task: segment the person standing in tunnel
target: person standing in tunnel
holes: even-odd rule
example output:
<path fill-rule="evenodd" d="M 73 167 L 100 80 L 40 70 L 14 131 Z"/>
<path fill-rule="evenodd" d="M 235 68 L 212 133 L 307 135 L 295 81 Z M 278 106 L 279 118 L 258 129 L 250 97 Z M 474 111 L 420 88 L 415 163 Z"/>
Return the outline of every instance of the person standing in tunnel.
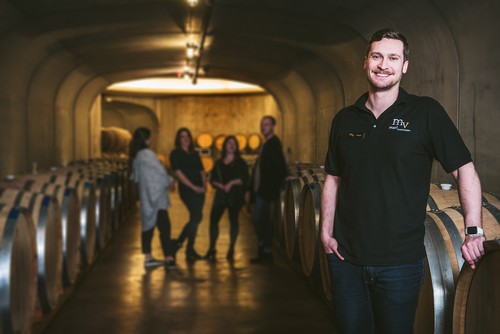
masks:
<path fill-rule="evenodd" d="M 154 152 L 150 149 L 151 133 L 148 128 L 141 127 L 136 129 L 129 147 L 129 167 L 131 171 L 130 179 L 138 184 L 142 227 L 142 237 L 141 239 L 142 251 L 145 257 L 144 264 L 146 268 L 166 264 L 167 268 L 176 268 L 175 255 L 176 249 L 174 241 L 170 240 L 171 230 L 171 226 L 169 216 L 167 211 L 171 206 L 168 192 L 172 185 L 174 180 L 166 171 Z M 155 226 L 160 230 L 160 240 L 165 259 L 162 261 L 154 258 L 151 253 L 151 244 Z"/>
<path fill-rule="evenodd" d="M 210 181 L 216 191 L 211 210 L 209 231 L 210 239 L 210 246 L 205 258 L 211 261 L 215 261 L 216 257 L 216 244 L 219 233 L 219 222 L 226 208 L 228 209 L 230 225 L 230 244 L 226 255 L 226 259 L 231 262 L 234 260 L 234 250 L 239 230 L 239 213 L 244 203 L 244 194 L 248 185 L 249 177 L 248 167 L 244 159 L 240 156 L 238 142 L 235 136 L 230 135 L 226 137 L 223 143 L 221 158 L 217 160 L 211 172 Z"/>
<path fill-rule="evenodd" d="M 273 204 L 279 200 L 281 191 L 288 173 L 281 142 L 275 134 L 276 119 L 273 116 L 267 115 L 261 118 L 260 128 L 261 132 L 265 139 L 254 167 L 249 191 L 253 191 L 255 203 L 252 220 L 256 230 L 258 242 L 258 252 L 257 257 L 251 259 L 251 263 L 257 264 L 264 263 L 273 263 L 273 257 L 272 249 L 274 226 L 271 220 L 271 209 Z M 249 199 L 250 195 L 247 191 L 247 202 Z"/>
<path fill-rule="evenodd" d="M 195 250 L 195 242 L 198 226 L 202 219 L 202 212 L 205 200 L 205 196 L 207 181 L 207 177 L 202 164 L 199 154 L 195 151 L 191 131 L 184 127 L 177 131 L 175 139 L 175 149 L 171 152 L 170 157 L 171 168 L 179 181 L 179 196 L 189 212 L 189 220 L 184 227 L 178 239 L 178 247 L 181 247 L 183 242 L 187 237 L 186 258 L 187 262 L 193 262 L 202 258 Z"/>
<path fill-rule="evenodd" d="M 433 159 L 439 161 L 444 170 L 452 175 L 458 186 L 465 224 L 465 239 L 461 249 L 464 259 L 473 268 L 484 252 L 481 210 L 481 185 L 469 152 L 458 131 L 442 106 L 432 98 L 412 95 L 400 87 L 400 82 L 408 67 L 409 48 L 405 36 L 389 28 L 374 33 L 369 43 L 364 65 L 368 81 L 368 91 L 353 104 L 339 111 L 332 122 L 325 164 L 326 177 L 322 194 L 322 223 L 321 238 L 328 258 L 337 325 L 340 333 L 412 333 L 420 289 L 423 283 L 425 266 L 424 223 Z"/>

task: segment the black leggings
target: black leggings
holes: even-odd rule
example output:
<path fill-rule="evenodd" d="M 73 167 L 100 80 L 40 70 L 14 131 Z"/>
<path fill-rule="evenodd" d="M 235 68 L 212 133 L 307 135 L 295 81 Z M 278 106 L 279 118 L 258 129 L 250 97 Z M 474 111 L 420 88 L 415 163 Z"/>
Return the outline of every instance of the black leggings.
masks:
<path fill-rule="evenodd" d="M 221 201 L 218 201 L 216 196 L 213 203 L 211 210 L 210 217 L 210 225 L 209 229 L 210 239 L 210 250 L 215 250 L 217 241 L 219 234 L 219 223 L 225 209 L 227 208 L 229 213 L 230 229 L 230 242 L 229 249 L 234 250 L 239 231 L 239 222 L 238 220 L 239 212 L 242 206 L 241 204 L 232 205 L 228 205 Z"/>
<path fill-rule="evenodd" d="M 170 240 L 171 230 L 171 226 L 169 216 L 167 211 L 163 209 L 157 211 L 157 216 L 156 227 L 160 230 L 160 239 L 163 252 L 165 257 L 168 256 L 172 256 L 174 253 Z M 149 230 L 142 232 L 142 252 L 145 254 L 151 254 L 151 246 L 152 240 L 154 233 L 154 227 Z"/>
<path fill-rule="evenodd" d="M 187 241 L 186 254 L 191 254 L 195 253 L 194 246 L 197 233 L 198 226 L 202 219 L 202 212 L 205 199 L 205 194 L 198 194 L 193 191 L 189 189 L 180 188 L 179 191 L 180 197 L 189 212 L 189 221 L 187 222 L 178 238 L 178 242 L 182 244 L 187 237 Z"/>

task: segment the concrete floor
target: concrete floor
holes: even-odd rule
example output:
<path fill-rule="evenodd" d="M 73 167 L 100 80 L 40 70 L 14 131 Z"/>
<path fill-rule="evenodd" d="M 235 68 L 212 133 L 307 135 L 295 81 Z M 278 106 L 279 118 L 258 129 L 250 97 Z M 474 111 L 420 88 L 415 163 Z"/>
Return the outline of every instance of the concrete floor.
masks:
<path fill-rule="evenodd" d="M 248 260 L 255 255 L 255 235 L 247 212 L 243 210 L 240 216 L 240 232 L 233 265 L 224 260 L 228 243 L 228 222 L 227 213 L 223 216 L 218 244 L 218 260 L 214 263 L 202 260 L 189 265 L 184 258 L 184 248 L 177 255 L 178 270 L 167 270 L 163 267 L 146 270 L 143 266 L 143 257 L 140 250 L 140 225 L 137 209 L 114 234 L 109 244 L 99 255 L 94 264 L 83 273 L 75 286 L 63 295 L 61 306 L 51 315 L 38 319 L 33 328 L 33 333 L 67 334 L 160 333 L 178 334 L 191 333 L 250 333 L 254 334 L 279 333 L 336 333 L 330 308 L 305 280 L 292 269 L 279 251 L 275 251 L 275 263 L 271 265 L 251 265 Z M 170 214 L 173 226 L 173 237 L 177 236 L 187 219 L 187 212 L 175 192 L 171 196 L 173 204 Z M 204 211 L 204 219 L 199 228 L 196 246 L 198 252 L 204 255 L 208 246 L 208 219 L 213 193 L 209 191 Z M 160 257 L 161 253 L 158 237 L 156 233 L 153 244 L 153 254 Z"/>

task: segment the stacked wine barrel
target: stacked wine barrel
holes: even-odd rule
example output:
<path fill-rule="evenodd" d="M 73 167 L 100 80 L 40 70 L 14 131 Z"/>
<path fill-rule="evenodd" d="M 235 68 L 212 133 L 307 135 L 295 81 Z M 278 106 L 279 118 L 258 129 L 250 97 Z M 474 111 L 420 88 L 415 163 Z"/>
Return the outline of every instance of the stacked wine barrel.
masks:
<path fill-rule="evenodd" d="M 65 291 L 77 281 L 83 269 L 87 269 L 93 263 L 96 254 L 105 247 L 113 232 L 130 212 L 137 198 L 137 193 L 128 179 L 127 161 L 122 159 L 104 159 L 75 163 L 67 167 L 31 174 L 17 175 L 0 183 L 0 333 L 21 333 L 30 332 L 32 324 L 37 318 L 54 311 L 60 304 Z"/>
<path fill-rule="evenodd" d="M 464 220 L 457 190 L 443 190 L 431 183 L 426 216 L 424 223 L 426 230 L 424 242 L 427 254 L 426 261 L 426 274 L 420 296 L 414 328 L 415 333 L 475 333 L 474 328 L 482 328 L 481 332 L 488 333 L 498 331 L 498 314 L 500 314 L 500 267 L 499 263 L 500 251 L 499 243 L 500 233 L 500 202 L 494 194 L 483 193 L 483 228 L 488 241 L 484 243 L 487 252 L 474 271 L 463 261 L 460 248 L 463 242 L 464 232 Z M 321 223 L 321 192 L 325 178 L 325 174 L 321 167 L 313 164 L 298 164 L 291 169 L 294 178 L 288 182 L 277 207 L 282 207 L 282 214 L 276 222 L 276 229 L 282 251 L 289 262 L 321 295 L 329 303 L 332 299 L 330 284 L 330 274 L 325 253 L 320 239 Z M 488 305 L 486 310 L 481 304 Z"/>

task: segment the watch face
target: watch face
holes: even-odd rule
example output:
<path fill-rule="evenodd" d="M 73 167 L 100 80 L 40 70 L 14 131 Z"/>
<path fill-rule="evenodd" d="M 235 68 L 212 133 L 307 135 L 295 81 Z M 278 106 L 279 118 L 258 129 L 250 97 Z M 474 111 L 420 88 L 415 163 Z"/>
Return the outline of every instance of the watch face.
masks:
<path fill-rule="evenodd" d="M 467 227 L 467 234 L 477 234 L 478 232 L 478 230 L 476 226 L 470 226 L 472 227 Z"/>

